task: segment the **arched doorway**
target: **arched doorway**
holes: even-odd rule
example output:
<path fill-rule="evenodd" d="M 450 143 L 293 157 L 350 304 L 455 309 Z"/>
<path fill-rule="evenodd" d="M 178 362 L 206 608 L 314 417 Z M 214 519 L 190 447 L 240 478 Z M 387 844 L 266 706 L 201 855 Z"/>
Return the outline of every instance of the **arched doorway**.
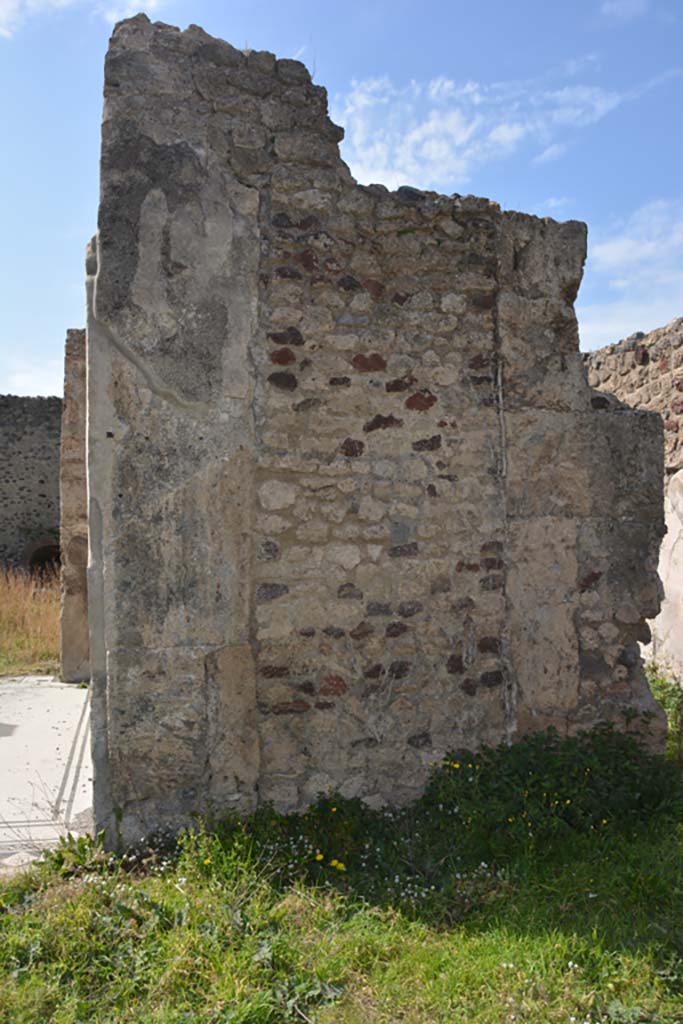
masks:
<path fill-rule="evenodd" d="M 60 545 L 53 535 L 44 535 L 34 541 L 26 547 L 23 557 L 24 566 L 32 576 L 42 576 L 40 577 L 59 575 L 61 560 Z"/>

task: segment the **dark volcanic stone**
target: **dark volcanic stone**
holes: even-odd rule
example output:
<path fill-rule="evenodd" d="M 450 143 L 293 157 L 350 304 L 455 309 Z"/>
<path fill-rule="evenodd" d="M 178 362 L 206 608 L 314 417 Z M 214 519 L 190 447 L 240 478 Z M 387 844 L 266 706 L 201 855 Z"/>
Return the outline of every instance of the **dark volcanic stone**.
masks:
<path fill-rule="evenodd" d="M 281 390 L 292 391 L 296 389 L 298 385 L 297 379 L 292 373 L 286 372 L 276 372 L 268 375 L 268 382 L 275 387 Z"/>
<path fill-rule="evenodd" d="M 288 345 L 301 346 L 305 343 L 303 337 L 298 329 L 293 326 L 279 332 L 272 332 L 268 334 L 268 338 L 279 345 Z"/>
<path fill-rule="evenodd" d="M 348 457 L 358 457 L 364 452 L 364 442 L 350 438 L 346 438 L 341 446 L 341 452 Z"/>
<path fill-rule="evenodd" d="M 287 585 L 278 583 L 259 583 L 256 589 L 256 599 L 260 602 L 265 602 L 274 600 L 288 593 L 289 589 Z"/>

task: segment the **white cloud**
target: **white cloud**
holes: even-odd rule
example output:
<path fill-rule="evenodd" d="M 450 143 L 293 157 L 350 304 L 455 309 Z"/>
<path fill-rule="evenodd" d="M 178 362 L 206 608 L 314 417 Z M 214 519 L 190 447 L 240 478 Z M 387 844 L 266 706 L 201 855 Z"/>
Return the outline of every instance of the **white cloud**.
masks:
<path fill-rule="evenodd" d="M 573 76 L 588 70 L 595 70 L 599 68 L 600 64 L 599 57 L 595 54 L 587 54 L 582 57 L 576 58 L 571 58 L 565 61 L 563 65 L 563 71 L 568 76 Z"/>
<path fill-rule="evenodd" d="M 603 0 L 600 9 L 601 13 L 610 18 L 623 21 L 629 21 L 642 16 L 647 13 L 650 8 L 650 0 Z"/>
<path fill-rule="evenodd" d="M 562 197 L 549 197 L 541 204 L 545 209 L 552 210 L 557 210 L 565 207 L 571 203 L 572 199 L 569 197 L 564 196 Z"/>
<path fill-rule="evenodd" d="M 10 38 L 26 19 L 33 16 L 47 13 L 70 6 L 75 0 L 0 0 L 0 36 Z"/>
<path fill-rule="evenodd" d="M 332 115 L 347 130 L 342 152 L 356 178 L 363 183 L 381 183 L 393 188 L 403 184 L 460 192 L 477 168 L 527 150 L 530 161 L 539 165 L 564 156 L 577 133 L 607 117 L 613 111 L 682 72 L 675 68 L 624 92 L 575 81 L 579 69 L 593 66 L 596 60 L 590 55 L 533 80 L 484 83 L 469 80 L 463 83 L 441 75 L 423 83 L 413 81 L 401 87 L 385 76 L 352 82 L 349 91 L 334 97 Z"/>
<path fill-rule="evenodd" d="M 71 7 L 78 7 L 104 17 L 110 24 L 138 13 L 144 7 L 145 12 L 151 15 L 159 9 L 163 0 L 89 0 L 0 0 L 0 37 L 10 38 L 29 20 Z"/>
<path fill-rule="evenodd" d="M 559 158 L 567 151 L 568 147 L 565 143 L 554 143 L 547 147 L 539 154 L 533 158 L 533 162 L 538 164 L 552 161 Z"/>
<path fill-rule="evenodd" d="M 575 85 L 541 94 L 536 102 L 547 110 L 554 123 L 561 125 L 583 126 L 595 123 L 603 118 L 628 97 L 627 93 L 621 94 L 615 91 L 609 91 L 597 86 L 589 86 Z"/>
<path fill-rule="evenodd" d="M 121 20 L 134 16 L 142 11 L 150 16 L 159 10 L 162 0 L 115 0 L 115 2 L 101 2 L 94 5 L 97 13 L 104 17 L 106 21 L 112 25 Z"/>
<path fill-rule="evenodd" d="M 589 238 L 589 257 L 582 291 L 588 295 L 594 292 L 607 297 L 598 302 L 579 302 L 578 311 L 583 347 L 591 349 L 616 341 L 638 330 L 649 331 L 683 314 L 683 200 L 668 200 L 659 199 L 644 204 L 623 222 L 613 225 L 609 231 L 596 232 L 598 240 L 592 245 Z"/>
<path fill-rule="evenodd" d="M 15 357 L 8 357 L 0 361 L 0 393 L 37 396 L 61 396 L 63 392 L 63 360 L 59 358 L 24 359 Z"/>

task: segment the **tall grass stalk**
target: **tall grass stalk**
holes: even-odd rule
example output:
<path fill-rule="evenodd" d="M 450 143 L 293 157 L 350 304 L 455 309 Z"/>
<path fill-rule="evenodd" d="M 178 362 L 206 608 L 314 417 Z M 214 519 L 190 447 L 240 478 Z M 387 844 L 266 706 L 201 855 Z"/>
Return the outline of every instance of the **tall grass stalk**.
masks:
<path fill-rule="evenodd" d="M 57 672 L 59 665 L 60 586 L 58 573 L 44 573 L 38 576 L 32 576 L 20 570 L 0 571 L 0 675 L 17 675 L 31 673 L 43 674 Z"/>

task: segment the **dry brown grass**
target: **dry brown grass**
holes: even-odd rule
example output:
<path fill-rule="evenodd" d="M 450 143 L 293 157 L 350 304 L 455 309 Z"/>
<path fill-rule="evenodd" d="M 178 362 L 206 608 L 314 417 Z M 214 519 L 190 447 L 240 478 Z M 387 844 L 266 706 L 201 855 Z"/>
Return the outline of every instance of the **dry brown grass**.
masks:
<path fill-rule="evenodd" d="M 59 671 L 60 609 L 59 575 L 54 573 L 33 577 L 21 570 L 0 571 L 0 675 L 53 674 Z"/>

